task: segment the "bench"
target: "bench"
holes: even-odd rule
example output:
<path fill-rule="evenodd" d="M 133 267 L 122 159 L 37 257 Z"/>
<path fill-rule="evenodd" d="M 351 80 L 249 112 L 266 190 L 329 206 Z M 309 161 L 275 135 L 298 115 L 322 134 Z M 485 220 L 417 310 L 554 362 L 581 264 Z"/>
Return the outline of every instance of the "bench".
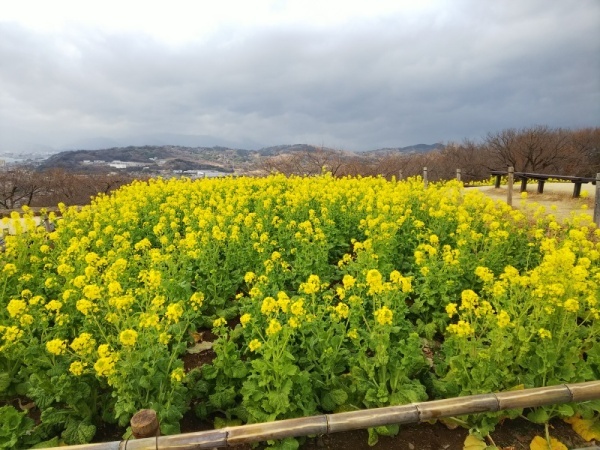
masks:
<path fill-rule="evenodd" d="M 541 194 L 543 191 L 545 182 L 549 179 L 554 179 L 574 182 L 573 198 L 580 197 L 582 183 L 589 183 L 596 184 L 596 178 L 588 177 L 570 176 L 534 173 L 522 172 L 514 172 L 515 180 L 521 180 L 521 192 L 525 192 L 527 189 L 527 184 L 528 180 L 536 180 L 538 184 L 537 192 Z M 508 171 L 491 171 L 490 174 L 496 177 L 495 184 L 495 188 L 500 188 L 501 177 L 508 175 Z"/>

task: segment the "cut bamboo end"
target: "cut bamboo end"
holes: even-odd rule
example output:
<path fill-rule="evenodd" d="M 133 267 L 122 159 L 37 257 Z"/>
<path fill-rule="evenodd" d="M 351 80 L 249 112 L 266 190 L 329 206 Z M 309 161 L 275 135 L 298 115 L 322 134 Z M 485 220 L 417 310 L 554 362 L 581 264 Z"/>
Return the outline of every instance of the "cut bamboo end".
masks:
<path fill-rule="evenodd" d="M 572 397 L 571 392 L 566 385 L 553 386 L 537 388 L 533 388 L 524 390 L 507 391 L 494 394 L 498 400 L 500 410 L 536 407 L 553 404 L 564 403 L 568 403 L 572 401 Z"/>
<path fill-rule="evenodd" d="M 266 440 L 270 440 L 281 439 L 294 436 L 327 434 L 328 430 L 327 423 L 327 417 L 324 415 L 310 417 L 284 420 L 276 422 L 272 422 L 233 427 L 225 429 L 227 432 L 226 445 L 235 445 Z"/>
<path fill-rule="evenodd" d="M 391 423 L 402 424 L 419 422 L 419 413 L 417 407 L 413 404 L 398 406 L 386 407 L 369 410 L 367 414 L 362 410 L 327 415 L 328 428 L 328 432 L 332 433 L 358 429 L 387 425 Z"/>
<path fill-rule="evenodd" d="M 152 437 L 153 436 L 158 436 L 160 432 L 158 419 L 155 411 L 151 409 L 144 409 L 139 411 L 131 418 L 130 423 L 133 435 L 136 439 Z"/>
<path fill-rule="evenodd" d="M 572 402 L 579 402 L 592 400 L 596 400 L 600 399 L 600 380 L 593 381 L 574 384 L 566 384 L 567 387 L 571 393 L 572 397 Z"/>

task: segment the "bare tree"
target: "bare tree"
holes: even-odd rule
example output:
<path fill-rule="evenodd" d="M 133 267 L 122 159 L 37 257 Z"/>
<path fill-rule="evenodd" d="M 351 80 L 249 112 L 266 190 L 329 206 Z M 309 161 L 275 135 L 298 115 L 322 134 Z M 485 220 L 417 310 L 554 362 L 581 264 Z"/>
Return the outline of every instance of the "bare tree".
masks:
<path fill-rule="evenodd" d="M 575 151 L 571 143 L 572 132 L 564 129 L 552 129 L 547 126 L 539 125 L 521 130 L 509 129 L 494 133 L 489 133 L 486 140 L 486 144 L 489 148 L 494 159 L 495 167 L 501 169 L 512 165 L 516 171 L 527 172 L 563 172 L 580 166 L 581 154 Z"/>

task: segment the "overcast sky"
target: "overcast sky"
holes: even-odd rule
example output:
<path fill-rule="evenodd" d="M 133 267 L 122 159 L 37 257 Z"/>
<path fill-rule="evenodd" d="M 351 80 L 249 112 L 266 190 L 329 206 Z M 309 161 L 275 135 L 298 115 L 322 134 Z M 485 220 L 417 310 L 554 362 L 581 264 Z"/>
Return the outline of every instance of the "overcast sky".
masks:
<path fill-rule="evenodd" d="M 483 138 L 488 132 L 539 125 L 575 128 L 600 125 L 600 1 L 596 0 L 441 0 L 437 1 L 395 0 L 230 0 L 153 2 L 125 0 L 54 1 L 0 0 L 0 152 L 39 148 L 95 148 L 134 144 L 228 145 L 241 148 L 259 148 L 272 145 L 302 143 L 352 150 L 361 150 Z"/>

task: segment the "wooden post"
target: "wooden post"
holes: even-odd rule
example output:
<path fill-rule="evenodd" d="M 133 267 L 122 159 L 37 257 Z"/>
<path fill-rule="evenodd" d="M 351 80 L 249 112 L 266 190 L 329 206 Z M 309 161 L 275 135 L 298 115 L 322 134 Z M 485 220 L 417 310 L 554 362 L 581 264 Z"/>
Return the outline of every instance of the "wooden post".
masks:
<path fill-rule="evenodd" d="M 525 177 L 523 177 L 521 181 L 521 187 L 520 192 L 526 192 L 527 190 L 527 185 L 528 179 Z"/>
<path fill-rule="evenodd" d="M 156 412 L 151 409 L 144 409 L 139 411 L 132 417 L 130 422 L 133 434 L 136 439 L 152 437 L 160 435 L 160 430 Z"/>
<path fill-rule="evenodd" d="M 508 167 L 508 174 L 507 195 L 507 205 L 512 206 L 513 187 L 514 177 L 514 168 L 515 167 L 512 166 Z"/>
<path fill-rule="evenodd" d="M 501 174 L 497 174 L 496 176 L 495 185 L 494 187 L 497 189 L 500 188 L 501 182 Z"/>
<path fill-rule="evenodd" d="M 596 176 L 595 202 L 594 215 L 594 221 L 599 228 L 600 228 L 600 173 L 597 173 Z"/>
<path fill-rule="evenodd" d="M 428 186 L 428 171 L 427 167 L 424 167 L 423 170 L 423 177 L 424 187 L 427 188 Z"/>
<path fill-rule="evenodd" d="M 461 169 L 459 168 L 457 169 L 456 170 L 456 177 L 457 181 L 461 182 Z"/>
<path fill-rule="evenodd" d="M 538 194 L 542 194 L 543 192 L 545 181 L 544 179 L 539 179 L 538 182 L 538 186 L 537 190 Z"/>
<path fill-rule="evenodd" d="M 399 170 L 398 174 L 398 178 L 399 182 L 401 180 L 403 180 L 403 171 L 401 170 Z"/>

